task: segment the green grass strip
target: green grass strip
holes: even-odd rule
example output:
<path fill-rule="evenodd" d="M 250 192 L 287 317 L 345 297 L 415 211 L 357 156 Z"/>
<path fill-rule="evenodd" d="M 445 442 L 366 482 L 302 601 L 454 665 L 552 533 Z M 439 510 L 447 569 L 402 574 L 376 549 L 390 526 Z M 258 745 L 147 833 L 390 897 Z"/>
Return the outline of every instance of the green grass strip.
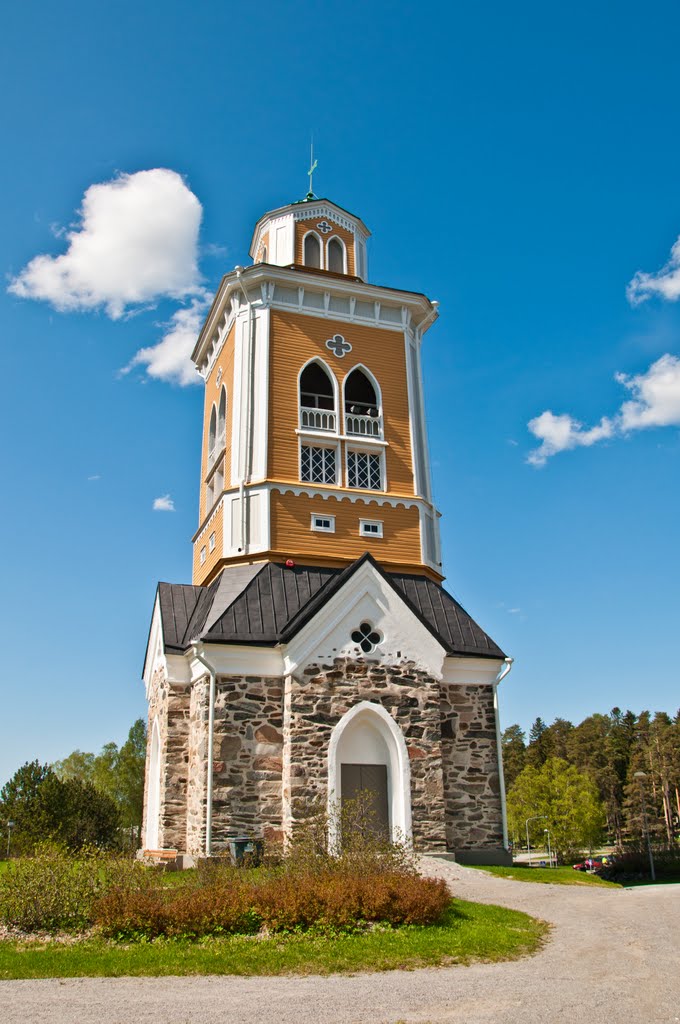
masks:
<path fill-rule="evenodd" d="M 454 900 L 441 926 L 414 926 L 333 937 L 299 934 L 265 938 L 229 937 L 197 941 L 161 940 L 123 944 L 101 939 L 89 939 L 72 943 L 0 941 L 0 979 L 192 975 L 262 975 L 315 974 L 402 969 L 486 961 L 510 960 L 536 952 L 547 934 L 548 925 L 521 912 L 458 900 Z"/>
<path fill-rule="evenodd" d="M 567 885 L 593 886 L 615 888 L 622 888 L 618 883 L 607 881 L 594 874 L 578 871 L 569 866 L 552 868 L 533 868 L 526 865 L 516 864 L 512 866 L 475 866 L 476 869 L 483 870 L 496 876 L 524 882 L 547 883 Z"/>

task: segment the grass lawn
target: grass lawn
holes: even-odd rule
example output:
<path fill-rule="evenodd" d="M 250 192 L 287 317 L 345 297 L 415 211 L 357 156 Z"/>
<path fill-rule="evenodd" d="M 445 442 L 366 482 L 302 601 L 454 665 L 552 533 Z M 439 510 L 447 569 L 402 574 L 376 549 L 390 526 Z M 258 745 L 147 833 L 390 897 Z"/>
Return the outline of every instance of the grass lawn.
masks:
<path fill-rule="evenodd" d="M 586 872 L 576 871 L 570 866 L 551 868 L 534 868 L 519 864 L 511 866 L 482 866 L 474 865 L 476 869 L 482 870 L 503 878 L 508 878 L 525 882 L 549 883 L 569 885 L 594 886 L 614 888 L 621 888 L 620 884 L 603 880 L 595 874 L 590 874 Z"/>
<path fill-rule="evenodd" d="M 245 937 L 216 938 L 194 942 L 173 940 L 120 944 L 102 939 L 90 939 L 68 945 L 57 942 L 0 942 L 0 979 L 101 976 L 330 974 L 339 972 L 376 971 L 487 961 L 510 960 L 536 952 L 547 934 L 548 925 L 521 912 L 454 899 L 443 923 L 437 926 L 414 926 L 332 938 L 300 934 L 267 938 Z"/>

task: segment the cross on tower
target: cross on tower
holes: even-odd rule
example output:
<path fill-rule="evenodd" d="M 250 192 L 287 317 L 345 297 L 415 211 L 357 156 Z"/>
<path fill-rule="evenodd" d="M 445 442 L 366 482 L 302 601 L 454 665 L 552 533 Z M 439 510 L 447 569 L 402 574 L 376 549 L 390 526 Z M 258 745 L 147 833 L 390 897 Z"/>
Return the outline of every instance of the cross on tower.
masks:
<path fill-rule="evenodd" d="M 344 339 L 342 335 L 337 334 L 326 341 L 326 347 L 334 353 L 338 358 L 342 358 L 346 354 L 352 350 L 352 345 Z"/>

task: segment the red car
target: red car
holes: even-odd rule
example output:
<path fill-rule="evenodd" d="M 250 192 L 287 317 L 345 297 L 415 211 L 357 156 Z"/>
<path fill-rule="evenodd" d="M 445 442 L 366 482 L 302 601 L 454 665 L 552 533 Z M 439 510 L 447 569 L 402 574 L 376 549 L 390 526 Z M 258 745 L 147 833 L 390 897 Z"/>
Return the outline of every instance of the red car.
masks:
<path fill-rule="evenodd" d="M 604 855 L 602 856 L 586 858 L 583 862 L 573 865 L 573 870 L 584 871 L 595 871 L 608 864 L 612 863 L 613 859 L 611 856 Z"/>

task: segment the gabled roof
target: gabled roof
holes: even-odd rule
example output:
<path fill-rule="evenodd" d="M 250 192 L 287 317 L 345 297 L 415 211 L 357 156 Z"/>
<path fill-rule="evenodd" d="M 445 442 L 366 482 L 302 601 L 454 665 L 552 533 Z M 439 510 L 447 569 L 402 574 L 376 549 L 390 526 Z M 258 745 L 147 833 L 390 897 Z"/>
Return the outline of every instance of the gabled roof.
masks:
<path fill-rule="evenodd" d="M 504 653 L 453 597 L 434 581 L 424 576 L 385 572 L 368 552 L 344 570 L 303 566 L 288 567 L 272 562 L 227 568 L 207 588 L 161 583 L 158 587 L 166 652 L 186 651 L 195 641 L 211 643 L 272 646 L 288 642 L 347 581 L 367 561 L 375 568 L 450 655 L 504 658 Z"/>

